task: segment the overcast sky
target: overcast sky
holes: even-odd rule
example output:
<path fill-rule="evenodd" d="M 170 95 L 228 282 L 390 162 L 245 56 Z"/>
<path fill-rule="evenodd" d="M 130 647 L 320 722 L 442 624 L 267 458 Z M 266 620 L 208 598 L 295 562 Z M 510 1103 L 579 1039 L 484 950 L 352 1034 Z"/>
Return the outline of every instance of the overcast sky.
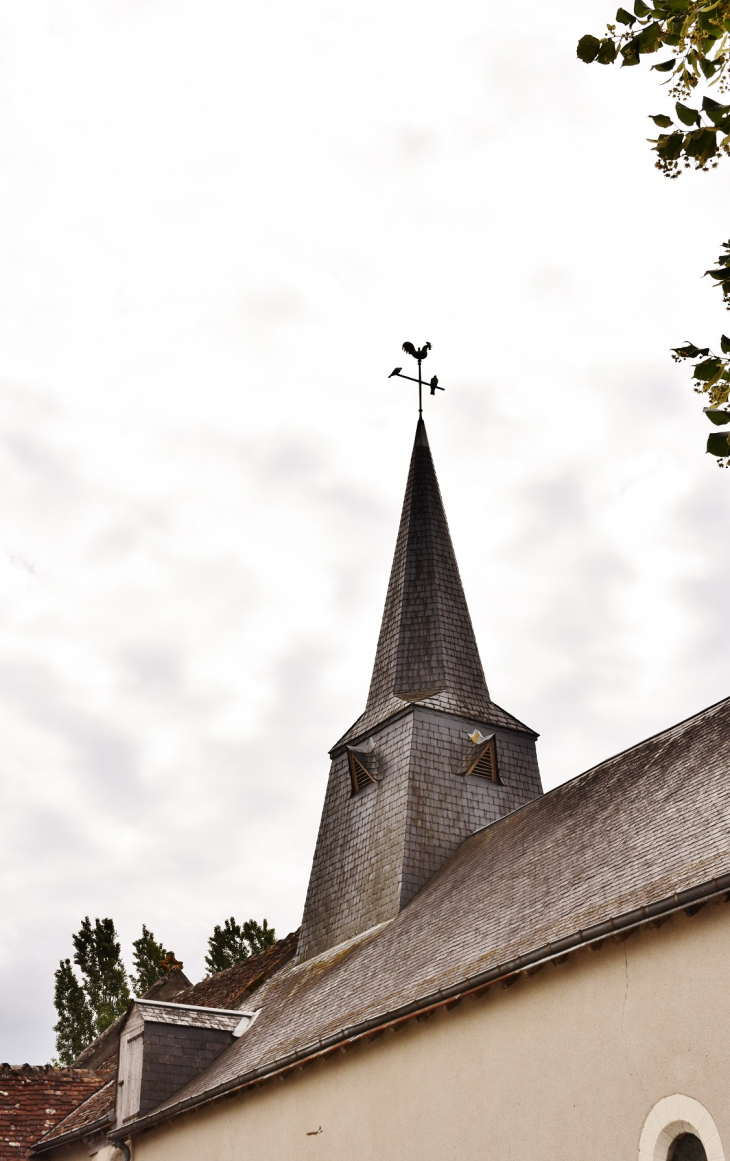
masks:
<path fill-rule="evenodd" d="M 668 349 L 686 339 L 714 344 L 728 323 L 718 292 L 700 279 L 728 233 L 727 171 L 666 181 L 653 167 L 646 114 L 665 111 L 669 99 L 647 67 L 621 71 L 578 63 L 574 43 L 613 16 L 607 0 L 497 5 L 489 0 L 281 0 L 272 6 L 231 0 L 0 0 L 0 612 L 0 883 L 0 1060 L 44 1062 L 53 1054 L 52 973 L 84 915 L 114 917 L 128 952 L 144 921 L 199 979 L 208 933 L 228 915 L 266 917 L 283 935 L 299 922 L 328 771 L 327 750 L 364 708 L 416 420 L 414 391 L 388 377 L 404 340 L 434 344 L 427 368 L 447 389 L 426 404 L 430 440 L 492 697 L 542 734 L 538 751 L 547 788 L 728 694 L 729 478 L 703 453 L 707 421 Z"/>

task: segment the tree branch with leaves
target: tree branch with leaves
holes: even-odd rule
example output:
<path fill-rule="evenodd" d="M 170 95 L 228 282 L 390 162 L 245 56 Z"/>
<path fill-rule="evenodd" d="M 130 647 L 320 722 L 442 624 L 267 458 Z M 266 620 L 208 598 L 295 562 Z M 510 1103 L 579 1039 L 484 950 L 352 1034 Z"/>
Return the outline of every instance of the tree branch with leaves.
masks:
<path fill-rule="evenodd" d="M 666 177 L 677 178 L 684 169 L 693 168 L 705 171 L 716 167 L 722 157 L 730 154 L 730 104 L 723 104 L 706 93 L 696 108 L 685 103 L 700 85 L 717 86 L 718 95 L 730 93 L 730 0 L 719 0 L 709 4 L 683 0 L 654 0 L 653 6 L 637 0 L 632 13 L 620 6 L 604 37 L 582 36 L 577 47 L 577 56 L 586 63 L 639 65 L 642 58 L 666 49 L 671 55 L 651 67 L 660 74 L 667 74 L 670 95 L 675 98 L 674 119 L 663 113 L 650 115 L 660 134 L 648 140 L 657 156 L 656 166 Z M 693 382 L 695 392 L 707 395 L 709 405 L 703 409 L 715 425 L 730 424 L 730 412 L 727 408 L 730 389 L 730 353 L 730 340 L 722 335 L 720 356 L 689 342 L 673 350 L 673 359 L 694 361 Z M 730 241 L 724 244 L 715 269 L 706 271 L 722 289 L 725 304 L 730 310 Z M 716 456 L 720 467 L 730 466 L 730 435 L 716 431 L 708 437 L 707 451 Z"/>

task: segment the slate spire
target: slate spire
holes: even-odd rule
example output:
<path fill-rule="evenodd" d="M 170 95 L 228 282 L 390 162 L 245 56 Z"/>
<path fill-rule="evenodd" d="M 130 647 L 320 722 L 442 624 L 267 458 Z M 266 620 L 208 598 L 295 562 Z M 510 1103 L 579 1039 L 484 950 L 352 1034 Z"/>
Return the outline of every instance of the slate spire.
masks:
<path fill-rule="evenodd" d="M 542 792 L 535 748 L 536 734 L 490 700 L 455 558 L 423 420 L 419 418 L 368 700 L 364 713 L 330 751 L 332 761 L 298 945 L 299 959 L 311 958 L 396 916 L 468 835 L 510 813 Z M 478 768 L 480 738 L 490 746 L 488 766 Z"/>
<path fill-rule="evenodd" d="M 488 715 L 491 704 L 451 539 L 423 419 L 418 421 L 395 551 L 366 710 L 356 726 L 366 730 L 404 707 L 404 703 L 426 701 L 429 706 L 472 717 Z"/>

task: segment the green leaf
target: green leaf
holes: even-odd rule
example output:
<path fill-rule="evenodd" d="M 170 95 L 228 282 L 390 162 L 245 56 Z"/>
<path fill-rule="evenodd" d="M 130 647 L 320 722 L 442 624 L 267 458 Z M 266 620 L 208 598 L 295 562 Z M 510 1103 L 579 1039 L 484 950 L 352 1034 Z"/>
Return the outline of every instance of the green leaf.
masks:
<path fill-rule="evenodd" d="M 670 117 L 663 115 L 652 115 L 651 118 L 659 127 L 666 128 L 671 127 L 673 123 Z"/>
<path fill-rule="evenodd" d="M 721 126 L 723 121 L 730 113 L 730 106 L 724 106 L 714 101 L 710 98 L 704 96 L 702 104 L 702 108 L 713 123 L 718 126 Z"/>
<path fill-rule="evenodd" d="M 623 46 L 620 51 L 623 58 L 622 63 L 622 67 L 627 66 L 634 66 L 640 64 L 638 37 L 635 37 Z"/>
<path fill-rule="evenodd" d="M 706 448 L 707 452 L 717 457 L 724 457 L 730 455 L 730 446 L 728 443 L 728 436 L 724 433 L 712 433 L 708 436 Z"/>
<path fill-rule="evenodd" d="M 645 4 L 642 0 L 635 0 L 634 8 L 634 12 L 640 19 L 648 16 L 652 13 L 652 9 Z"/>
<path fill-rule="evenodd" d="M 704 166 L 709 159 L 717 153 L 716 130 L 700 128 L 687 135 L 684 145 L 685 153 L 688 157 L 695 158 L 699 167 Z"/>
<path fill-rule="evenodd" d="M 652 66 L 652 69 L 662 72 L 668 72 L 674 68 L 676 63 L 674 59 L 671 59 Z"/>
<path fill-rule="evenodd" d="M 674 353 L 681 358 L 695 358 L 707 356 L 709 353 L 709 348 L 698 349 L 694 344 L 687 342 L 681 347 L 673 349 Z"/>
<path fill-rule="evenodd" d="M 722 281 L 728 279 L 728 271 L 725 267 L 725 269 L 713 270 L 707 270 L 703 276 L 709 275 L 718 281 Z"/>
<path fill-rule="evenodd" d="M 704 32 L 714 34 L 717 28 L 717 23 L 714 16 L 720 14 L 713 14 L 713 9 L 718 6 L 714 5 L 710 8 L 701 8 L 697 14 L 697 23 L 699 28 Z"/>
<path fill-rule="evenodd" d="M 685 12 L 690 6 L 691 0 L 667 0 L 667 5 L 673 12 Z"/>
<path fill-rule="evenodd" d="M 577 57 L 586 63 L 590 63 L 594 61 L 598 53 L 601 43 L 599 39 L 591 35 L 585 35 L 579 41 L 577 47 Z"/>
<path fill-rule="evenodd" d="M 617 47 L 611 38 L 605 38 L 600 43 L 596 58 L 597 62 L 601 64 L 606 65 L 613 63 L 617 55 Z"/>
<path fill-rule="evenodd" d="M 676 112 L 679 119 L 684 125 L 689 126 L 699 125 L 700 121 L 700 116 L 699 112 L 684 105 L 678 101 L 675 106 Z"/>
<path fill-rule="evenodd" d="M 620 7 L 616 14 L 616 20 L 625 25 L 632 26 L 636 21 L 636 17 L 628 12 L 624 8 Z"/>
<path fill-rule="evenodd" d="M 710 407 L 703 408 L 703 410 L 712 423 L 718 426 L 730 423 L 730 412 L 725 411 Z"/>
<path fill-rule="evenodd" d="M 638 37 L 639 45 L 639 52 L 642 54 L 650 54 L 658 50 L 662 43 L 663 39 L 663 31 L 661 26 L 658 22 L 654 22 L 642 30 Z"/>
<path fill-rule="evenodd" d="M 723 334 L 721 337 L 721 349 L 723 353 L 730 354 L 730 338 Z"/>
<path fill-rule="evenodd" d="M 704 360 L 695 367 L 693 377 L 702 382 L 709 382 L 720 375 L 723 369 L 724 365 L 723 361 L 715 356 Z"/>
<path fill-rule="evenodd" d="M 669 161 L 674 161 L 678 159 L 681 153 L 684 142 L 684 135 L 680 132 L 675 132 L 670 135 L 661 135 L 657 140 L 656 150 L 659 155 Z"/>

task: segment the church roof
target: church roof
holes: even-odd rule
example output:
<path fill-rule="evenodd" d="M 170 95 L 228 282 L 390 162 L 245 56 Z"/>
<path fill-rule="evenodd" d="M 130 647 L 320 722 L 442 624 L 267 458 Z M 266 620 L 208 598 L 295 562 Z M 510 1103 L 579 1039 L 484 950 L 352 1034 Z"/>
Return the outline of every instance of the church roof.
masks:
<path fill-rule="evenodd" d="M 484 674 L 456 560 L 423 419 L 418 422 L 366 710 L 334 748 L 360 736 L 415 702 L 448 712 L 509 728 L 534 733 L 491 701 Z"/>
<path fill-rule="evenodd" d="M 470 836 L 395 919 L 315 958 L 281 969 L 255 995 L 259 1018 L 241 1038 L 163 1106 L 128 1128 L 139 1129 L 327 1050 L 352 1038 L 498 979 L 521 972 L 591 941 L 595 942 L 686 907 L 692 913 L 706 898 L 725 898 L 730 890 L 730 703 L 728 699 L 614 757 Z"/>

